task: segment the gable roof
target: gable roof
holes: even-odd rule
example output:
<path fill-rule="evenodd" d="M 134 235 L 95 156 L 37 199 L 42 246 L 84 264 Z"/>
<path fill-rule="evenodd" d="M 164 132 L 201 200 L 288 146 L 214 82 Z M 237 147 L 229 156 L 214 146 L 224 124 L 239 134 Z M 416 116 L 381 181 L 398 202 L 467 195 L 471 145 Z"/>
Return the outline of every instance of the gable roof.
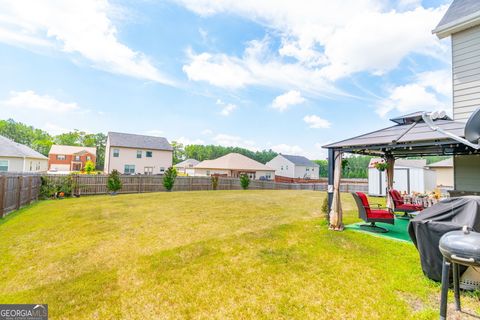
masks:
<path fill-rule="evenodd" d="M 172 147 L 169 143 L 165 137 L 159 137 L 142 135 L 123 133 L 113 132 L 109 132 L 108 135 L 110 146 L 115 147 L 123 147 L 145 149 L 160 150 L 173 151 Z"/>
<path fill-rule="evenodd" d="M 174 166 L 174 167 L 178 167 L 182 168 L 191 165 L 195 166 L 201 162 L 195 159 L 187 159 L 175 165 Z"/>
<path fill-rule="evenodd" d="M 280 154 L 280 156 L 281 156 L 293 163 L 294 165 L 303 166 L 315 167 L 319 167 L 320 166 L 307 158 L 303 156 L 294 155 L 290 155 Z"/>
<path fill-rule="evenodd" d="M 3 136 L 0 136 L 0 156 L 5 157 L 21 157 L 21 158 L 25 157 L 39 159 L 48 159 L 47 157 L 34 150 L 27 146 L 13 141 Z"/>
<path fill-rule="evenodd" d="M 434 168 L 453 168 L 453 158 L 449 158 L 447 159 L 433 163 L 432 163 L 427 167 Z"/>
<path fill-rule="evenodd" d="M 454 33 L 459 32 L 480 24 L 480 1 L 476 0 L 454 0 L 437 26 L 432 32 L 436 34 L 440 38 L 444 38 Z"/>
<path fill-rule="evenodd" d="M 52 145 L 51 150 L 50 148 L 49 154 L 63 154 L 68 155 L 73 154 L 77 154 L 81 153 L 85 151 L 95 156 L 96 156 L 96 148 L 94 147 L 73 146 L 61 145 Z"/>
<path fill-rule="evenodd" d="M 213 160 L 205 160 L 196 165 L 194 168 L 209 169 L 216 169 L 239 170 L 243 170 L 260 171 L 258 170 L 267 171 L 275 171 L 275 170 L 261 163 L 247 157 L 238 153 L 231 153 Z"/>

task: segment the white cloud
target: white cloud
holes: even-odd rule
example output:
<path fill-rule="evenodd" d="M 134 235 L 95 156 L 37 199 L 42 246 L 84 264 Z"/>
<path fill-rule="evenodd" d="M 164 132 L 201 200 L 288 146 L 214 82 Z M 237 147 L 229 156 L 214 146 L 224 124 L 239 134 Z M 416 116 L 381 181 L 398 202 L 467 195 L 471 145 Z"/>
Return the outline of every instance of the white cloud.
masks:
<path fill-rule="evenodd" d="M 117 34 L 117 29 L 111 19 L 112 15 L 118 18 L 119 8 L 112 5 L 106 0 L 60 1 L 51 0 L 47 1 L 8 0 L 0 2 L 0 42 L 27 47 L 32 46 L 47 46 L 71 54 L 73 59 L 77 53 L 92 63 L 94 67 L 114 73 L 171 85 L 173 83 L 161 73 L 143 53 L 135 51 L 119 41 Z"/>
<path fill-rule="evenodd" d="M 255 142 L 251 140 L 247 140 L 243 138 L 238 136 L 234 136 L 226 134 L 216 134 L 212 139 L 215 143 L 216 144 L 224 146 L 240 147 L 249 149 L 254 151 L 258 150 L 258 149 Z"/>
<path fill-rule="evenodd" d="M 266 50 L 265 44 L 259 51 L 259 41 L 249 43 L 242 57 L 208 53 L 190 54 L 190 62 L 183 67 L 189 78 L 196 81 L 206 81 L 216 86 L 234 88 L 255 84 L 285 88 L 287 84 L 294 88 L 313 90 L 315 83 L 318 91 L 333 92 L 328 83 L 355 73 L 365 71 L 375 74 L 382 74 L 396 68 L 402 60 L 412 53 L 418 53 L 431 57 L 445 59 L 448 55 L 448 46 L 437 40 L 430 30 L 437 24 L 447 7 L 446 5 L 435 8 L 423 8 L 420 1 L 410 0 L 401 0 L 393 5 L 387 1 L 379 0 L 311 1 L 307 0 L 289 1 L 266 0 L 262 1 L 177 0 L 189 9 L 203 16 L 226 13 L 235 14 L 263 25 L 272 30 L 281 37 L 281 45 L 278 51 Z M 286 57 L 293 58 L 293 62 L 283 59 Z"/>
<path fill-rule="evenodd" d="M 206 129 L 202 131 L 201 134 L 204 135 L 212 135 L 213 133 L 214 132 L 210 129 Z"/>
<path fill-rule="evenodd" d="M 189 50 L 188 56 L 189 62 L 183 66 L 183 70 L 187 75 L 190 80 L 199 81 L 204 81 L 212 85 L 223 88 L 232 89 L 237 89 L 252 85 L 257 85 L 288 90 L 294 88 L 316 95 L 339 95 L 344 93 L 337 89 L 321 75 L 320 70 L 312 69 L 304 66 L 300 63 L 284 63 L 280 57 L 273 56 L 269 50 L 270 43 L 268 39 L 263 40 L 254 40 L 249 42 L 241 58 L 224 54 L 215 54 L 207 53 L 195 54 Z"/>
<path fill-rule="evenodd" d="M 286 110 L 291 106 L 301 104 L 307 100 L 302 96 L 300 92 L 295 90 L 292 90 L 278 96 L 273 100 L 272 104 L 272 108 L 276 109 L 280 111 L 284 111 Z"/>
<path fill-rule="evenodd" d="M 377 112 L 380 116 L 384 117 L 390 112 L 394 110 L 404 113 L 420 111 L 446 110 L 451 108 L 448 107 L 451 96 L 451 75 L 449 71 L 445 70 L 440 70 L 436 71 L 431 71 L 418 74 L 413 82 L 388 89 L 388 97 L 379 102 L 377 106 Z"/>
<path fill-rule="evenodd" d="M 222 109 L 220 113 L 220 114 L 224 116 L 228 116 L 238 107 L 234 104 L 230 103 L 226 103 L 219 99 L 218 98 L 216 104 L 219 105 Z"/>
<path fill-rule="evenodd" d="M 192 139 L 184 137 L 180 137 L 176 139 L 172 139 L 172 141 L 175 141 L 184 145 L 184 146 L 189 145 L 201 145 L 205 144 L 205 141 L 201 139 Z"/>
<path fill-rule="evenodd" d="M 305 152 L 304 149 L 297 145 L 280 144 L 269 147 L 274 151 L 275 151 L 279 153 L 286 154 L 301 155 Z"/>
<path fill-rule="evenodd" d="M 308 115 L 303 118 L 304 122 L 308 124 L 310 128 L 314 128 L 318 129 L 323 128 L 328 128 L 332 125 L 331 124 L 328 120 L 323 119 L 320 117 L 316 115 Z"/>
<path fill-rule="evenodd" d="M 79 110 L 79 106 L 75 103 L 68 103 L 60 101 L 48 95 L 39 95 L 32 90 L 22 91 L 23 92 L 11 91 L 10 96 L 7 100 L 2 101 L 1 104 L 5 106 L 10 107 L 22 109 L 29 109 L 42 111 L 55 112 L 65 112 Z"/>
<path fill-rule="evenodd" d="M 43 130 L 44 130 L 53 135 L 57 135 L 70 132 L 74 130 L 66 128 L 65 128 L 49 122 L 43 126 Z M 83 131 L 85 131 L 84 129 Z"/>

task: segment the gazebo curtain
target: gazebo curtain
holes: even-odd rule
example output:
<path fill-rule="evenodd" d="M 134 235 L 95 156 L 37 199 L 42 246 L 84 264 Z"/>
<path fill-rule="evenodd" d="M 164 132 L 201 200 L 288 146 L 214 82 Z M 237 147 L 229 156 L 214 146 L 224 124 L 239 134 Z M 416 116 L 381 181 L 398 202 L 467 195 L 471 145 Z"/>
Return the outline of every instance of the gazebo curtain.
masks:
<path fill-rule="evenodd" d="M 393 200 L 390 196 L 389 192 L 392 188 L 393 190 L 394 178 L 394 170 L 395 160 L 394 156 L 390 155 L 387 155 L 385 159 L 387 164 L 388 165 L 386 170 L 387 178 L 387 195 L 386 193 L 387 199 L 387 207 L 393 210 L 394 210 L 394 205 Z"/>
<path fill-rule="evenodd" d="M 335 152 L 335 168 L 334 172 L 333 193 L 333 198 L 330 213 L 329 215 L 330 219 L 330 229 L 339 231 L 343 230 L 343 214 L 341 205 L 340 192 L 340 185 L 342 170 L 342 152 Z"/>

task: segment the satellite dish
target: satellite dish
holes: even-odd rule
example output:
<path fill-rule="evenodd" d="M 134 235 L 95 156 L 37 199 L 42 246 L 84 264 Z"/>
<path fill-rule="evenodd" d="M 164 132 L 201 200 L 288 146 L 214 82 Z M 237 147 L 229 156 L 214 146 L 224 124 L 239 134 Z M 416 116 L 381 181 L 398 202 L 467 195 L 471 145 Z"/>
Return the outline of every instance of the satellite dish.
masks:
<path fill-rule="evenodd" d="M 474 149 L 479 150 L 480 148 L 479 139 L 480 141 L 480 107 L 471 115 L 466 124 L 465 129 L 465 139 L 443 129 L 434 124 L 434 120 L 441 118 L 444 112 L 434 112 L 430 114 L 426 113 L 427 112 L 422 113 L 422 118 L 427 125 L 434 131 L 436 131 Z"/>
<path fill-rule="evenodd" d="M 480 137 L 480 108 L 479 108 L 471 115 L 466 124 L 465 129 L 465 138 L 469 141 L 473 143 L 479 143 Z"/>

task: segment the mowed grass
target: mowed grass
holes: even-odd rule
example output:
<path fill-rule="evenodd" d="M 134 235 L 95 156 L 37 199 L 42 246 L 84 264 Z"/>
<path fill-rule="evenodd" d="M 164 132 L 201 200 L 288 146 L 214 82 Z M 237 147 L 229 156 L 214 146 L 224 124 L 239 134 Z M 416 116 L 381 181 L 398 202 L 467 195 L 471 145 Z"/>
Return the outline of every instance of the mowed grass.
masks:
<path fill-rule="evenodd" d="M 325 193 L 309 191 L 210 191 L 206 192 L 183 192 L 101 196 L 39 202 L 12 215 L 0 222 L 0 303 L 48 303 L 51 319 L 224 319 L 228 318 L 245 319 L 428 319 L 437 317 L 439 285 L 428 280 L 422 274 L 417 253 L 413 245 L 384 239 L 353 231 L 337 232 L 328 231 L 324 218 L 320 212 Z M 346 193 L 343 198 L 346 224 L 357 220 L 353 199 Z M 461 298 L 467 308 L 476 311 L 478 300 L 471 295 Z"/>

